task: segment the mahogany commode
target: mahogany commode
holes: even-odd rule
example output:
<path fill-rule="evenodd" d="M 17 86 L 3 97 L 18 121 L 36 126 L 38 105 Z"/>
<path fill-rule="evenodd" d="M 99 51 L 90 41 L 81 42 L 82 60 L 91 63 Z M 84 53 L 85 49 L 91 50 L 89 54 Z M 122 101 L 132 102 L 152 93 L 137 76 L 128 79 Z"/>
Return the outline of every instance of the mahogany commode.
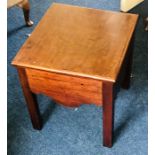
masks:
<path fill-rule="evenodd" d="M 129 85 L 131 69 L 132 45 L 133 35 L 138 16 L 133 14 L 128 14 L 124 13 L 85 8 L 76 6 L 54 3 L 47 11 L 31 35 L 21 48 L 12 62 L 17 68 L 27 105 L 31 118 L 34 129 L 42 129 L 42 123 L 37 102 L 34 95 L 40 93 L 50 96 L 57 102 L 67 106 L 76 107 L 83 103 L 89 104 L 93 103 L 103 107 L 103 141 L 105 146 L 110 147 L 112 146 L 114 110 L 114 88 L 117 83 L 121 83 L 126 89 Z"/>

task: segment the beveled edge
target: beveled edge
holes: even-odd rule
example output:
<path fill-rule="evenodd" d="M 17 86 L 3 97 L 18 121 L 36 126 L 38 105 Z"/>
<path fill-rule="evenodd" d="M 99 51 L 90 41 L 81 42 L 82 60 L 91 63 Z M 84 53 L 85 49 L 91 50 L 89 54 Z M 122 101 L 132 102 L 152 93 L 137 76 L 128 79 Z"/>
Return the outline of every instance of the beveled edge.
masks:
<path fill-rule="evenodd" d="M 104 77 L 96 75 L 92 75 L 81 73 L 75 72 L 64 70 L 59 70 L 48 68 L 41 67 L 43 68 L 41 68 L 31 65 L 28 66 L 24 64 L 23 65 L 21 64 L 19 65 L 18 63 L 18 65 L 12 61 L 11 65 L 15 66 L 17 68 L 28 68 L 33 69 L 40 70 L 48 72 L 61 74 L 66 75 L 72 76 L 85 78 L 89 78 L 102 81 L 106 81 L 113 82 L 113 83 L 117 81 L 116 80 L 111 78 L 112 77 Z"/>

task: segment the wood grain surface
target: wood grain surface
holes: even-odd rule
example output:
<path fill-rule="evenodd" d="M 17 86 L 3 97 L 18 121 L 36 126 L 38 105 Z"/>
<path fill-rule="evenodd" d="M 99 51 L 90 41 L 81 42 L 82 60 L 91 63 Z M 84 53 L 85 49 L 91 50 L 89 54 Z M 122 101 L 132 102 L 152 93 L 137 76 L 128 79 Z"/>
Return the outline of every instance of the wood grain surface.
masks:
<path fill-rule="evenodd" d="M 26 71 L 30 88 L 32 92 L 37 93 L 41 93 L 51 97 L 57 101 L 57 102 L 62 104 L 66 106 L 70 106 L 74 107 L 79 106 L 79 105 L 84 103 L 89 104 L 93 103 L 97 105 L 102 105 L 102 81 L 92 80 L 94 79 L 82 78 L 76 77 L 53 73 L 31 69 L 26 69 Z"/>
<path fill-rule="evenodd" d="M 40 22 L 36 27 L 32 34 L 27 40 L 22 47 L 13 61 L 12 64 L 17 66 L 28 67 L 47 71 L 92 78 L 95 79 L 105 80 L 115 82 L 117 78 L 130 41 L 135 28 L 136 23 L 138 16 L 134 14 L 131 14 L 100 10 L 68 5 L 54 3 L 48 10 Z"/>

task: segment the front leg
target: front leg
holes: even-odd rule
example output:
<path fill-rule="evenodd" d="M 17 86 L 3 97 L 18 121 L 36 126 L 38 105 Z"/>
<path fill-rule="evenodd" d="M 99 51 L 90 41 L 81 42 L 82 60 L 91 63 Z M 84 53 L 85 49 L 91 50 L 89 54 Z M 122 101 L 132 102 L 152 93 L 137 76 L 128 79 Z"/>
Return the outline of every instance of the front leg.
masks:
<path fill-rule="evenodd" d="M 112 147 L 113 139 L 113 131 L 114 117 L 114 113 L 113 96 L 113 83 L 111 82 L 103 82 L 103 145 L 107 147 Z"/>
<path fill-rule="evenodd" d="M 39 109 L 36 98 L 35 94 L 31 92 L 30 88 L 29 87 L 28 81 L 25 69 L 21 68 L 17 68 L 19 76 L 19 77 L 23 91 L 23 95 L 24 94 L 27 105 L 28 110 L 30 115 L 32 124 L 34 129 L 36 129 L 40 130 L 42 127 L 42 122 Z"/>

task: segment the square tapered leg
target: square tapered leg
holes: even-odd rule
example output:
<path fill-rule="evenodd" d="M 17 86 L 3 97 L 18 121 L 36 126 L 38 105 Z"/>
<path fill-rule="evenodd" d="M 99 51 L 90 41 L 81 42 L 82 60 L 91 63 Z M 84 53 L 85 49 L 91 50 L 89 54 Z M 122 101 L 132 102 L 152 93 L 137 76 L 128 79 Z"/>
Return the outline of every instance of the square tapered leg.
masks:
<path fill-rule="evenodd" d="M 106 83 L 103 83 L 103 145 L 107 147 L 112 147 L 113 131 L 114 118 L 114 114 L 113 97 L 113 84 L 108 82 L 104 82 Z"/>
<path fill-rule="evenodd" d="M 30 87 L 29 89 L 29 85 L 28 83 L 26 74 L 25 69 L 19 68 L 18 67 L 18 72 L 21 84 L 25 98 L 27 105 L 31 120 L 34 130 L 35 129 L 41 130 L 42 126 L 42 122 L 39 109 L 35 94 L 31 92 Z"/>

